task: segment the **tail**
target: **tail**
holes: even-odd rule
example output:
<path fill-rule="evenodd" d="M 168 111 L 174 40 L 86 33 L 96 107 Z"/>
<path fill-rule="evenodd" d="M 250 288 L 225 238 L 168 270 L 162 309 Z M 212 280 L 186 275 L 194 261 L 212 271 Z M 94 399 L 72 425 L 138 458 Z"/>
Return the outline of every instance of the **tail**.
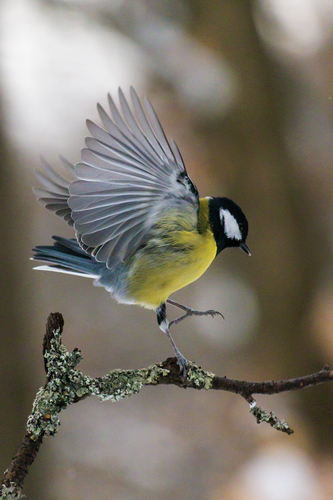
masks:
<path fill-rule="evenodd" d="M 38 246 L 33 249 L 34 254 L 31 260 L 35 260 L 50 263 L 50 265 L 39 266 L 34 269 L 60 272 L 92 278 L 96 279 L 101 277 L 101 272 L 104 268 L 105 264 L 97 263 L 95 259 L 82 250 L 75 239 L 67 239 L 53 235 L 52 239 L 56 242 L 51 246 Z"/>

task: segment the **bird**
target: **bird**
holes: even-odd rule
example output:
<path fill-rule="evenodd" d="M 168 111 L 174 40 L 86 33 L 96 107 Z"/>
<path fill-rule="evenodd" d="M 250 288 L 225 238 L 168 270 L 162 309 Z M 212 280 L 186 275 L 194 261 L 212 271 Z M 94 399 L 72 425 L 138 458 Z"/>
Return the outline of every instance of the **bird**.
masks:
<path fill-rule="evenodd" d="M 75 238 L 69 239 L 53 235 L 53 245 L 34 247 L 32 259 L 46 263 L 34 269 L 60 272 L 92 278 L 95 285 L 104 287 L 118 303 L 135 304 L 155 311 L 159 327 L 171 341 L 181 374 L 186 380 L 188 362 L 178 349 L 170 333 L 170 327 L 188 317 L 206 315 L 223 315 L 215 310 L 198 311 L 170 299 L 171 294 L 198 279 L 206 270 L 221 251 L 229 247 L 237 247 L 251 255 L 246 240 L 248 233 L 248 222 L 241 208 L 231 199 L 224 197 L 211 197 L 199 198 L 198 190 L 188 175 L 182 156 L 175 142 L 168 139 L 150 101 L 146 98 L 141 102 L 135 90 L 130 87 L 130 101 L 119 87 L 119 107 L 108 93 L 109 114 L 99 103 L 97 107 L 102 127 L 90 120 L 86 122 L 90 135 L 85 140 L 85 147 L 81 151 L 81 160 L 74 165 L 60 155 L 60 159 L 69 173 L 69 178 L 61 174 L 42 157 L 42 169 L 35 172 L 40 186 L 33 189 L 39 203 L 61 218 L 75 230 Z M 166 303 L 179 308 L 184 314 L 171 322 L 166 318 Z"/>

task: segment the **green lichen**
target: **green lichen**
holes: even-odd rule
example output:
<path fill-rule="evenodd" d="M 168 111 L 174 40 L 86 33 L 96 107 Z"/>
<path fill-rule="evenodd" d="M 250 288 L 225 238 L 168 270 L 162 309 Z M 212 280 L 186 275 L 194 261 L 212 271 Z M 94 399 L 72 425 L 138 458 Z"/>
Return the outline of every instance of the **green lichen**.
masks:
<path fill-rule="evenodd" d="M 187 380 L 192 384 L 199 389 L 204 389 L 209 390 L 212 386 L 213 379 L 215 376 L 213 373 L 205 371 L 200 367 L 189 361 L 188 367 Z"/>
<path fill-rule="evenodd" d="M 272 411 L 268 413 L 259 406 L 258 406 L 254 400 L 250 405 L 250 412 L 254 415 L 256 419 L 258 424 L 265 422 L 275 429 L 279 431 L 283 432 L 289 435 L 293 434 L 294 432 L 289 425 L 284 419 L 280 420 L 278 418 Z"/>
<path fill-rule="evenodd" d="M 60 423 L 59 418 L 58 420 L 57 415 L 61 410 L 58 403 L 59 394 L 51 390 L 47 386 L 44 388 L 40 388 L 33 403 L 32 411 L 28 418 L 26 426 L 32 440 L 37 440 L 40 435 L 51 436 L 55 435 L 59 427 Z"/>
<path fill-rule="evenodd" d="M 76 367 L 82 358 L 81 352 L 76 349 L 71 353 L 67 351 L 66 347 L 61 343 L 61 337 L 59 332 L 55 332 L 54 337 L 50 342 L 50 349 L 45 354 L 47 373 L 47 384 L 39 390 L 34 401 L 32 411 L 27 423 L 27 429 L 32 439 L 36 440 L 41 435 L 54 436 L 58 430 L 60 422 L 57 416 L 60 411 L 65 409 L 71 404 L 84 397 L 92 395 L 96 396 L 102 401 L 110 400 L 115 402 L 138 393 L 143 386 L 157 383 L 159 377 L 168 375 L 169 371 L 159 366 L 154 365 L 145 369 L 133 370 L 114 370 L 102 377 L 95 379 L 81 373 Z"/>
<path fill-rule="evenodd" d="M 2 484 L 0 500 L 21 500 L 26 499 L 26 496 L 22 494 L 21 489 L 16 486 L 15 483 L 10 483 L 10 486 L 8 487 Z"/>
<path fill-rule="evenodd" d="M 154 365 L 144 369 L 132 370 L 120 370 L 116 369 L 100 378 L 93 380 L 89 388 L 90 390 L 90 394 L 97 396 L 102 401 L 110 400 L 115 402 L 121 399 L 126 398 L 138 393 L 144 385 L 149 385 L 156 384 L 159 378 L 168 374 L 169 370 Z"/>

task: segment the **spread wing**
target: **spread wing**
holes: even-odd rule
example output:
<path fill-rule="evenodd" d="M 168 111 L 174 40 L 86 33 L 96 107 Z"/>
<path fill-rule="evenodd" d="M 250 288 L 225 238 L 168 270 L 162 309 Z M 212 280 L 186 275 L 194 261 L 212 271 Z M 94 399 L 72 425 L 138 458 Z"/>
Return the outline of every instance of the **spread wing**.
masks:
<path fill-rule="evenodd" d="M 40 200 L 45 206 L 64 218 L 69 223 L 73 223 L 79 243 L 86 252 L 93 255 L 98 262 L 105 262 L 110 269 L 119 260 L 126 261 L 145 240 L 160 215 L 176 208 L 189 212 L 196 217 L 198 212 L 199 200 L 197 189 L 188 176 L 180 153 L 175 143 L 168 141 L 150 102 L 145 100 L 145 111 L 132 87 L 130 92 L 134 114 L 121 90 L 119 92 L 121 115 L 109 95 L 110 117 L 99 104 L 98 109 L 104 128 L 100 127 L 88 120 L 87 125 L 92 137 L 86 138 L 86 146 L 81 153 L 82 161 L 75 165 L 75 179 L 67 187 L 67 192 L 62 178 L 54 177 L 55 171 L 47 166 L 48 178 L 40 176 L 40 181 L 46 189 Z"/>

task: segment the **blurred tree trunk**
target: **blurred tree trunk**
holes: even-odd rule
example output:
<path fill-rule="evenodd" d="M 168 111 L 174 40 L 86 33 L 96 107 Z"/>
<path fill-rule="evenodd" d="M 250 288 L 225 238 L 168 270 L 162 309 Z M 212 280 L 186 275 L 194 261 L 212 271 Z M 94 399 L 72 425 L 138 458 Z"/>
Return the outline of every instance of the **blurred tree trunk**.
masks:
<path fill-rule="evenodd" d="M 0 326 L 1 336 L 0 359 L 0 393 L 3 404 L 0 404 L 0 439 L 1 445 L 0 470 L 4 471 L 10 463 L 25 433 L 25 424 L 38 386 L 31 387 L 29 364 L 33 356 L 29 353 L 31 330 L 33 324 L 31 320 L 32 310 L 32 305 L 27 302 L 29 283 L 25 276 L 27 267 L 21 255 L 29 256 L 26 250 L 25 238 L 29 227 L 29 217 L 23 205 L 20 187 L 20 181 L 24 176 L 24 170 L 19 178 L 15 174 L 15 167 L 17 160 L 14 153 L 10 150 L 6 141 L 4 131 L 0 128 L 0 155 L 1 159 L 0 178 L 0 210 L 1 232 L 0 259 L 1 263 L 0 282 Z M 27 481 L 24 489 L 28 498 L 40 499 L 45 498 L 45 494 L 42 490 L 43 464 L 39 463 L 38 467 L 34 467 Z M 6 120 L 0 118 L 0 123 L 4 124 Z M 42 355 L 38 361 L 42 364 Z"/>
<path fill-rule="evenodd" d="M 204 44 L 210 47 L 231 65 L 237 76 L 239 85 L 237 107 L 225 118 L 199 124 L 199 132 L 204 135 L 208 150 L 211 154 L 212 175 L 229 183 L 228 195 L 237 201 L 248 216 L 250 226 L 249 245 L 252 252 L 251 262 L 242 268 L 242 272 L 246 273 L 258 295 L 262 308 L 261 324 L 251 354 L 257 358 L 262 377 L 271 378 L 303 375 L 321 368 L 326 360 L 321 358 L 311 336 L 311 330 L 306 320 L 319 271 L 324 269 L 330 255 L 325 249 L 329 248 L 327 237 L 330 230 L 318 232 L 319 223 L 310 223 L 309 216 L 317 211 L 313 209 L 305 186 L 298 179 L 297 199 L 295 196 L 293 166 L 281 138 L 281 112 L 288 113 L 288 109 L 282 109 L 279 82 L 282 78 L 281 69 L 268 57 L 258 36 L 253 22 L 251 2 L 230 0 L 218 1 L 196 0 L 191 3 L 195 16 L 191 33 Z M 316 431 L 315 442 L 322 449 L 331 450 L 333 442 L 331 429 L 333 414 L 333 399 L 331 387 L 327 386 L 293 396 L 302 404 L 305 422 L 310 421 Z M 239 267 L 239 259 L 230 254 L 227 258 Z"/>

